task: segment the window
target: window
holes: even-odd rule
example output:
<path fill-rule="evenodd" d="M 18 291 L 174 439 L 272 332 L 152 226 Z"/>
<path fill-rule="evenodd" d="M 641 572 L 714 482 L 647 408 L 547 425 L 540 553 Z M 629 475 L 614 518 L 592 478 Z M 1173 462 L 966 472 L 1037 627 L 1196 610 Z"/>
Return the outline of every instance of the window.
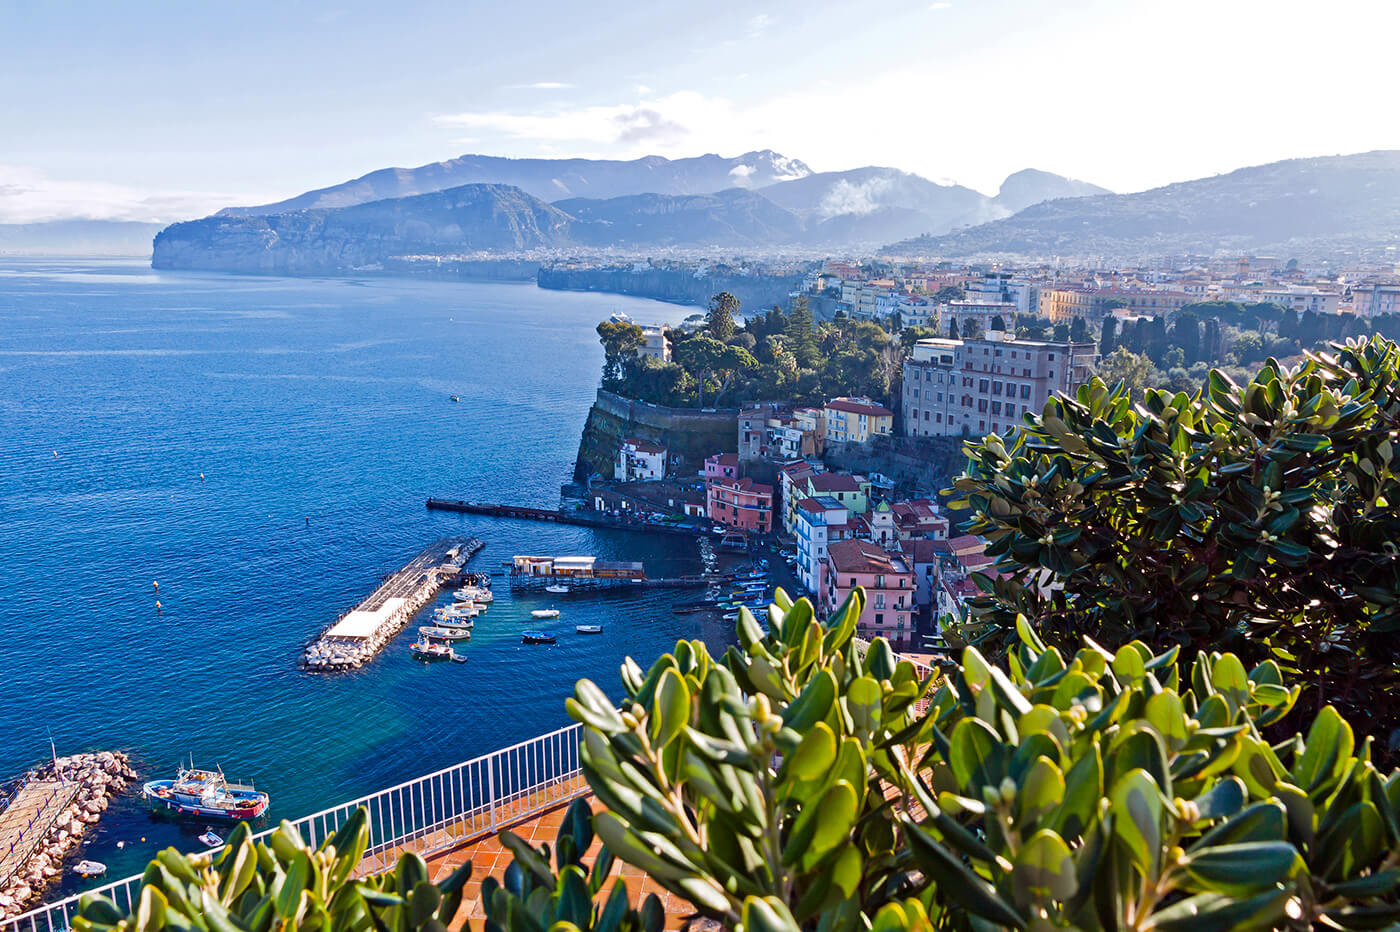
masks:
<path fill-rule="evenodd" d="M 986 412 L 988 408 L 988 401 L 985 399 L 980 399 L 978 402 L 978 411 L 982 413 Z"/>
<path fill-rule="evenodd" d="M 997 382 L 992 383 L 992 394 L 995 396 L 1001 396 L 1003 388 L 1003 383 Z"/>
<path fill-rule="evenodd" d="M 1001 401 L 993 401 L 991 407 L 991 413 L 998 416 L 1001 412 Z"/>
<path fill-rule="evenodd" d="M 988 391 L 989 380 L 985 379 L 979 379 L 978 382 L 978 390 L 984 393 Z"/>
<path fill-rule="evenodd" d="M 1031 390 L 1030 392 L 1031 387 L 1028 385 L 1022 385 L 1020 394 L 1022 399 L 1026 399 L 1030 398 Z"/>
<path fill-rule="evenodd" d="M 929 411 L 925 410 L 923 413 L 923 418 L 926 422 L 929 418 Z"/>
<path fill-rule="evenodd" d="M 883 614 L 878 612 L 874 615 L 874 620 L 876 624 L 883 624 Z"/>
<path fill-rule="evenodd" d="M 1048 360 L 1050 361 L 1054 361 L 1055 359 L 1055 354 L 1053 353 L 1049 353 L 1048 356 Z"/>
<path fill-rule="evenodd" d="M 883 593 L 876 593 L 874 599 L 874 608 L 881 609 L 885 608 L 885 597 Z"/>
<path fill-rule="evenodd" d="M 885 577 L 882 575 L 876 575 L 876 588 L 885 588 Z M 879 598 L 883 599 L 882 595 Z"/>

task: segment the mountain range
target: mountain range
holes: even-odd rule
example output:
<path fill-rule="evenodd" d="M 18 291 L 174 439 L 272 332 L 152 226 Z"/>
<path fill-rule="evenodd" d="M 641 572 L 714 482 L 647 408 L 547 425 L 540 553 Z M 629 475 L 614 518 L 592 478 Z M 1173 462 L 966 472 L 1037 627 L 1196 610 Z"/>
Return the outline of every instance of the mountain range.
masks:
<path fill-rule="evenodd" d="M 1054 199 L 1027 206 L 1010 217 L 942 234 L 919 236 L 889 245 L 881 252 L 900 256 L 975 257 L 1128 256 L 1229 252 L 1279 252 L 1295 256 L 1376 257 L 1388 255 L 1393 260 L 1400 245 L 1400 150 L 1285 160 L 1135 193 Z"/>
<path fill-rule="evenodd" d="M 1106 189 L 1043 172 L 1024 171 L 1010 177 L 995 198 L 956 184 L 941 184 L 893 168 L 868 167 L 842 172 L 813 173 L 803 162 L 764 149 L 728 159 L 715 155 L 673 160 L 653 156 L 632 161 L 512 159 L 473 155 L 412 169 L 386 169 L 273 204 L 226 209 L 206 219 L 173 225 L 156 237 L 153 263 L 158 267 L 313 273 L 368 267 L 396 256 L 582 247 L 645 249 L 663 247 L 734 248 L 797 246 L 840 249 L 871 248 L 898 239 L 1009 216 L 1023 201 L 1068 193 L 1100 193 Z"/>

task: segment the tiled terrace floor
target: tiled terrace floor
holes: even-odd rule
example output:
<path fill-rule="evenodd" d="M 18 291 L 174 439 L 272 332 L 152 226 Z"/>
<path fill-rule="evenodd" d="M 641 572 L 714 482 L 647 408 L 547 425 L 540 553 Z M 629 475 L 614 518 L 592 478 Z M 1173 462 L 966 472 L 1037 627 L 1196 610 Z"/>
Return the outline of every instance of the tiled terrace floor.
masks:
<path fill-rule="evenodd" d="M 460 929 L 467 919 L 477 924 L 486 917 L 480 897 L 481 880 L 488 875 L 501 880 L 512 857 L 493 834 L 427 858 L 431 878 L 436 881 L 444 879 L 459 866 L 469 860 L 474 864 L 473 871 L 464 893 L 463 904 L 454 927 Z M 665 930 L 679 930 L 694 911 L 690 903 L 658 886 L 639 869 L 615 860 L 610 877 L 594 902 L 601 905 L 611 893 L 614 884 L 619 878 L 625 882 L 629 898 L 638 907 L 647 894 L 656 893 L 666 912 Z M 552 848 L 569 804 L 567 800 L 549 810 L 507 827 L 520 837 L 531 840 L 536 847 L 547 842 Z M 585 859 L 590 865 L 601 847 L 601 841 L 596 837 Z M 600 806 L 592 795 L 585 797 L 596 811 Z"/>

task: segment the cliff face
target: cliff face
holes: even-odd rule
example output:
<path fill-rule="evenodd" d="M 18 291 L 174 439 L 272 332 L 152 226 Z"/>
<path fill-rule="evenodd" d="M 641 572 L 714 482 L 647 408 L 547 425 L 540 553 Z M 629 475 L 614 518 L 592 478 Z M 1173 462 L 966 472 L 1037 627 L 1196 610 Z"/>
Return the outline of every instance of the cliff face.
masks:
<path fill-rule="evenodd" d="M 595 472 L 612 479 L 618 449 L 622 439 L 633 436 L 666 445 L 670 457 L 681 457 L 676 473 L 695 472 L 702 468 L 705 457 L 717 452 L 733 452 L 737 450 L 737 409 L 700 410 L 668 408 L 630 400 L 600 389 L 582 432 L 574 479 L 583 481 Z"/>
<path fill-rule="evenodd" d="M 679 304 L 704 306 L 714 294 L 726 290 L 740 299 L 742 312 L 749 313 L 766 310 L 775 304 L 785 304 L 795 284 L 792 278 L 775 276 L 716 274 L 697 276 L 691 271 L 682 269 L 652 268 L 636 271 L 629 268 L 575 268 L 543 266 L 539 269 L 538 282 L 540 288 L 560 290 L 595 291 L 645 297 Z"/>
<path fill-rule="evenodd" d="M 502 185 L 468 185 L 437 193 L 370 203 L 336 210 L 307 210 L 269 216 L 216 216 L 173 225 L 156 236 L 152 264 L 154 268 L 208 270 L 276 274 L 314 274 L 379 269 L 392 257 L 494 251 L 508 252 L 568 245 L 573 218 L 516 188 Z"/>

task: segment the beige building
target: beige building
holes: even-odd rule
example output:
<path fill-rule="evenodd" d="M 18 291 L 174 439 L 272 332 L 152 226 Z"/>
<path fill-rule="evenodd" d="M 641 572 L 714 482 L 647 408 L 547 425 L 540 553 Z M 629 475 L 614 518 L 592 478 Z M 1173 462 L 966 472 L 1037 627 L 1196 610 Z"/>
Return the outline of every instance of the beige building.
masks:
<path fill-rule="evenodd" d="M 827 441 L 865 443 L 874 435 L 892 433 L 893 412 L 865 398 L 839 397 L 827 402 L 823 411 L 825 422 L 825 433 Z"/>
<path fill-rule="evenodd" d="M 993 332 L 984 340 L 927 339 L 918 341 L 904 363 L 901 414 L 906 436 L 956 436 L 1001 433 L 1016 426 L 1027 411 L 1039 412 L 1053 392 L 1068 392 L 1089 379 L 1097 361 L 1097 344 L 1006 339 Z"/>

